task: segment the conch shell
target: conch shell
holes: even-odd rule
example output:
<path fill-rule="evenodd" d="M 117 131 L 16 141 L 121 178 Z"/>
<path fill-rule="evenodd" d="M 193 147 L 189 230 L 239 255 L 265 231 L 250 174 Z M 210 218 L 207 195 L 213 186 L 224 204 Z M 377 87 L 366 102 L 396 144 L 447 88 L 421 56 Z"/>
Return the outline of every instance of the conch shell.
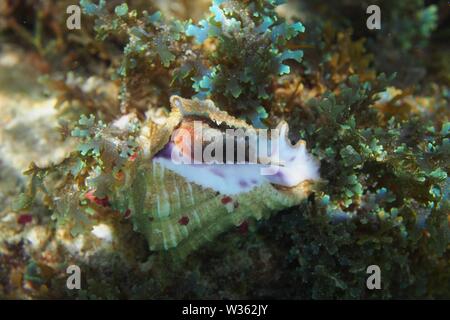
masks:
<path fill-rule="evenodd" d="M 307 153 L 303 140 L 292 146 L 287 137 L 288 126 L 284 121 L 277 127 L 279 140 L 278 145 L 272 144 L 269 148 L 280 156 L 284 164 L 279 166 L 276 175 L 261 175 L 261 169 L 269 167 L 260 163 L 206 164 L 174 164 L 170 156 L 171 152 L 179 147 L 173 134 L 179 128 L 187 125 L 194 119 L 208 124 L 208 128 L 224 133 L 225 128 L 255 130 L 243 120 L 237 119 L 218 109 L 212 101 L 187 100 L 174 95 L 171 99 L 172 110 L 164 124 L 159 125 L 151 121 L 143 128 L 139 138 L 140 148 L 144 152 L 128 170 L 124 170 L 125 175 L 123 183 L 113 187 L 113 193 L 109 200 L 117 207 L 129 209 L 135 229 L 145 235 L 151 250 L 167 250 L 176 248 L 177 252 L 185 256 L 208 241 L 212 241 L 219 234 L 252 218 L 258 220 L 269 217 L 271 213 L 300 204 L 310 194 L 312 182 L 319 178 L 317 162 Z M 273 135 L 270 140 L 277 138 Z"/>

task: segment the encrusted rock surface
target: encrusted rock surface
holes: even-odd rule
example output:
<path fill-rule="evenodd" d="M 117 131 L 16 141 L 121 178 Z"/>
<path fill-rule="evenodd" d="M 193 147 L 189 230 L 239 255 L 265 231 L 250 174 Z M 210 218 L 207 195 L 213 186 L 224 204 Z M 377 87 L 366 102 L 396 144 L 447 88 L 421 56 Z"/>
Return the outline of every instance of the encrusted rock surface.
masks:
<path fill-rule="evenodd" d="M 62 160 L 73 147 L 72 141 L 62 142 L 58 128 L 55 106 L 56 99 L 50 94 L 46 93 L 46 87 L 39 82 L 40 73 L 33 66 L 28 56 L 16 48 L 5 47 L 0 53 L 0 297 L 13 298 L 27 298 L 51 296 L 52 282 L 57 281 L 59 288 L 53 288 L 56 297 L 65 289 L 65 270 L 70 263 L 92 259 L 107 252 L 118 246 L 118 242 L 112 220 L 107 218 L 93 228 L 90 234 L 71 237 L 68 226 L 60 226 L 56 232 L 49 210 L 40 204 L 27 211 L 15 213 L 11 209 L 12 202 L 23 189 L 27 180 L 23 173 L 32 161 L 41 166 Z"/>

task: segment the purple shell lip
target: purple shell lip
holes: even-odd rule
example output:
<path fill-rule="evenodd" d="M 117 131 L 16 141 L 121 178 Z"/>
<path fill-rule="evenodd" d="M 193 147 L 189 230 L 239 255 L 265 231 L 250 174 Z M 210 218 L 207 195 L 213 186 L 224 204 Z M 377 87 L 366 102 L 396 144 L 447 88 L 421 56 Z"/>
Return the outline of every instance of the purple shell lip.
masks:
<path fill-rule="evenodd" d="M 244 180 L 240 180 L 239 183 L 240 186 L 244 188 L 248 187 L 249 184 L 245 181 Z"/>
<path fill-rule="evenodd" d="M 156 153 L 154 157 L 157 158 L 171 159 L 172 153 L 172 149 L 173 151 L 174 146 L 172 143 L 168 143 L 166 146 L 157 153 Z"/>
<path fill-rule="evenodd" d="M 218 169 L 220 168 L 212 167 L 210 170 L 212 173 L 218 176 L 223 178 L 225 177 L 224 173 L 220 170 Z"/>

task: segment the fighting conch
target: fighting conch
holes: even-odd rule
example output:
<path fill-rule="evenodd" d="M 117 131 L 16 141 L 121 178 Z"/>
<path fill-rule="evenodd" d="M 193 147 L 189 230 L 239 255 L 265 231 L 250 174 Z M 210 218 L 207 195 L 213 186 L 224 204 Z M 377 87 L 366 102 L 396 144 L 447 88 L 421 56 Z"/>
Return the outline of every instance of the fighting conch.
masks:
<path fill-rule="evenodd" d="M 287 137 L 288 125 L 282 121 L 275 130 L 255 129 L 243 120 L 235 118 L 217 108 L 211 100 L 191 100 L 172 95 L 171 100 L 172 111 L 160 125 L 150 120 L 142 129 L 138 140 L 142 154 L 134 165 L 125 170 L 125 182 L 119 186 L 114 186 L 110 201 L 118 207 L 127 207 L 130 211 L 135 230 L 144 234 L 151 250 L 164 250 L 175 249 L 182 254 L 186 255 L 230 228 L 239 226 L 251 219 L 261 220 L 279 211 L 299 204 L 310 194 L 313 183 L 319 179 L 319 169 L 317 161 L 307 152 L 305 141 L 299 141 L 293 146 Z"/>

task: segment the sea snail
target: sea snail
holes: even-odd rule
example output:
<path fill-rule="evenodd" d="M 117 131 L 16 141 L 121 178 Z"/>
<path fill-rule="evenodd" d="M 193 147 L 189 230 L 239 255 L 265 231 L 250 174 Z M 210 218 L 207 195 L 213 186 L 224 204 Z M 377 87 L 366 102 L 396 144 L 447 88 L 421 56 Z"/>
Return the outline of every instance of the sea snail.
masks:
<path fill-rule="evenodd" d="M 256 219 L 267 218 L 270 214 L 300 204 L 310 193 L 312 183 L 320 178 L 318 162 L 307 152 L 305 141 L 299 141 L 293 146 L 287 137 L 288 124 L 282 121 L 275 130 L 255 129 L 244 121 L 233 117 L 217 108 L 211 100 L 191 100 L 174 96 L 170 99 L 172 110 L 163 125 L 157 125 L 151 121 L 143 128 L 139 139 L 142 150 L 146 150 L 141 160 L 126 172 L 125 183 L 114 187 L 110 200 L 120 207 L 128 207 L 132 213 L 131 218 L 136 229 L 144 234 L 148 241 L 151 250 L 167 250 L 175 248 L 183 257 L 207 241 L 211 241 L 219 234 L 234 226 L 238 226 L 252 218 Z"/>

